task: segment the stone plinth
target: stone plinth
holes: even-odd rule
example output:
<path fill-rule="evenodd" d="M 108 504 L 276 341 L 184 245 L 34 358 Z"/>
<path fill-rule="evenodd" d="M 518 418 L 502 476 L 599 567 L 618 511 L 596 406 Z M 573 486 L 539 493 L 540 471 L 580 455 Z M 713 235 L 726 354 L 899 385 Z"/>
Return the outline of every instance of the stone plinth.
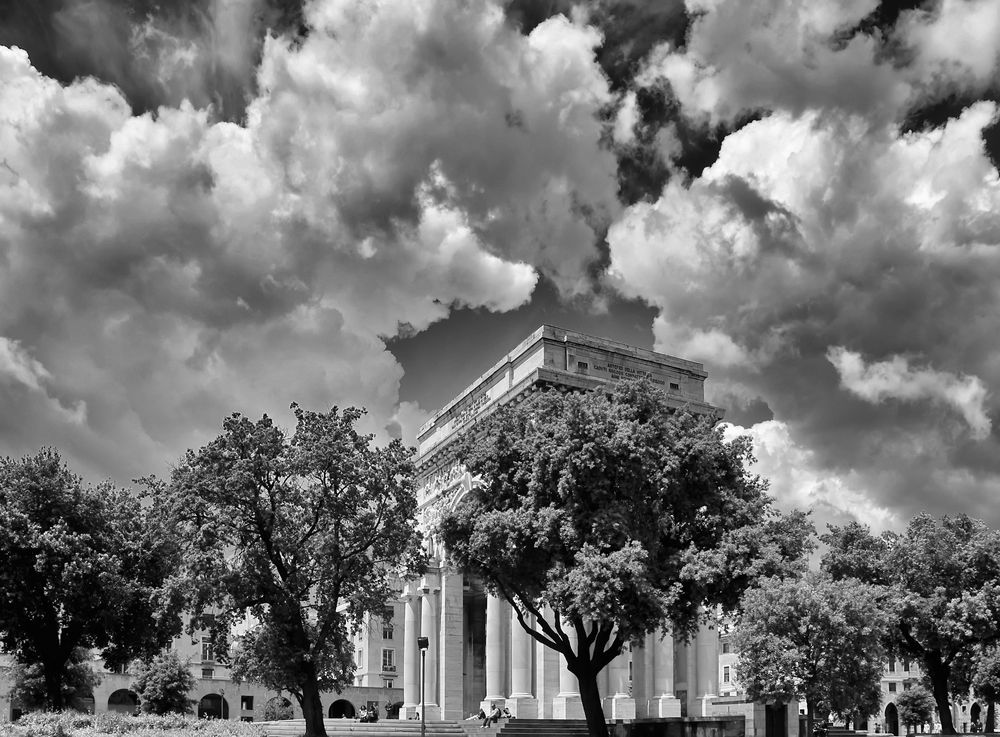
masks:
<path fill-rule="evenodd" d="M 652 716 L 662 718 L 681 717 L 681 703 L 679 699 L 674 696 L 664 696 L 653 700 L 652 705 Z"/>
<path fill-rule="evenodd" d="M 563 696 L 556 695 L 553 699 L 552 709 L 553 719 L 584 719 L 585 717 L 581 698 L 579 694 Z"/>
<path fill-rule="evenodd" d="M 539 709 L 538 700 L 530 696 L 512 696 L 506 699 L 505 703 L 512 716 L 523 719 L 535 719 L 539 718 Z"/>
<path fill-rule="evenodd" d="M 626 695 L 616 695 L 605 699 L 604 709 L 607 717 L 616 720 L 634 720 L 636 717 L 636 704 L 633 698 Z"/>

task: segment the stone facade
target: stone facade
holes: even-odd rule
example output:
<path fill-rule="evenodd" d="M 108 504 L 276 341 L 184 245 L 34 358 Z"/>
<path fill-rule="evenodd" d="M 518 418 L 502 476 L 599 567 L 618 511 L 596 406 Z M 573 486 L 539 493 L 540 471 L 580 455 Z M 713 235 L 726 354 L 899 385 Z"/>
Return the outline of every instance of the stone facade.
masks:
<path fill-rule="evenodd" d="M 427 540 L 432 563 L 425 578 L 406 584 L 402 598 L 405 608 L 402 660 L 404 669 L 402 718 L 414 718 L 420 710 L 417 637 L 428 637 L 424 702 L 427 717 L 459 720 L 493 703 L 505 704 L 515 716 L 562 719 L 583 718 L 578 684 L 556 653 L 533 641 L 512 617 L 510 604 L 485 593 L 481 582 L 448 568 L 433 540 Z M 473 481 L 450 453 L 451 441 L 497 407 L 547 387 L 589 390 L 626 378 L 645 376 L 664 391 L 671 405 L 721 417 L 721 412 L 704 401 L 705 368 L 698 363 L 550 326 L 542 326 L 509 352 L 420 428 L 418 436 L 418 498 L 423 527 L 430 529 L 441 504 L 453 504 L 472 488 Z M 622 655 L 599 675 L 608 718 L 627 720 L 645 717 L 703 717 L 732 712 L 728 706 L 717 711 L 713 703 L 719 696 L 719 637 L 714 628 L 703 627 L 691 643 L 676 641 L 668 634 L 650 635 L 642 645 Z M 747 722 L 753 728 L 753 708 Z"/>

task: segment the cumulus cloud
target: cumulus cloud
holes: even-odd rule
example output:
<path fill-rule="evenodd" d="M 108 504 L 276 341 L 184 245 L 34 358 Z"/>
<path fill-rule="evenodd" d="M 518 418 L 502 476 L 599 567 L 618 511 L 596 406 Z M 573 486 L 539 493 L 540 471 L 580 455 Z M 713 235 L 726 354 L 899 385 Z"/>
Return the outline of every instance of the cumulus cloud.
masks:
<path fill-rule="evenodd" d="M 942 128 L 901 135 L 896 125 L 844 111 L 777 111 L 725 137 L 717 162 L 687 186 L 670 181 L 657 202 L 635 204 L 611 227 L 609 280 L 624 294 L 645 299 L 661 311 L 653 326 L 658 349 L 706 361 L 710 373 L 709 392 L 747 406 L 764 403 L 799 446 L 812 452 L 812 465 L 898 513 L 952 510 L 947 494 L 974 500 L 1000 476 L 995 438 L 986 436 L 996 407 L 994 394 L 977 389 L 1000 383 L 1000 372 L 991 317 L 1000 309 L 995 283 L 1000 275 L 1000 178 L 984 150 L 981 132 L 997 115 L 993 103 L 977 103 Z M 898 356 L 917 356 L 943 382 L 938 389 L 922 389 L 928 401 L 894 401 L 877 405 L 840 389 L 841 376 L 826 357 L 829 346 L 847 346 L 877 366 Z M 942 417 L 941 401 L 960 410 Z M 741 422 L 738 406 L 730 419 Z"/>
<path fill-rule="evenodd" d="M 985 385 L 978 377 L 956 375 L 931 369 L 911 369 L 908 359 L 897 355 L 888 360 L 866 364 L 862 356 L 841 346 L 830 347 L 826 355 L 837 371 L 843 388 L 866 401 L 878 404 L 889 399 L 937 401 L 951 407 L 962 415 L 971 429 L 974 437 L 982 439 L 989 435 L 992 425 L 985 408 L 987 393 Z"/>
<path fill-rule="evenodd" d="M 248 105 L 246 125 L 218 121 L 213 111 L 188 102 L 136 116 L 120 90 L 89 77 L 64 86 L 37 71 L 23 50 L 0 48 L 0 261 L 0 336 L 4 336 L 4 371 L 21 389 L 4 392 L 0 414 L 0 451 L 19 455 L 46 443 L 59 446 L 86 473 L 127 478 L 164 469 L 180 452 L 213 436 L 228 412 L 268 413 L 287 422 L 290 401 L 317 408 L 358 403 L 369 408 L 365 430 L 412 440 L 425 411 L 398 398 L 402 369 L 384 345 L 402 324 L 420 331 L 459 305 L 507 311 L 527 302 L 541 273 L 570 294 L 586 290 L 599 238 L 616 212 L 614 158 L 601 148 L 597 110 L 611 95 L 593 52 L 598 32 L 564 17 L 549 19 L 524 36 L 490 2 L 425 1 L 408 5 L 316 2 L 309 5 L 307 39 L 269 38 L 262 51 L 259 95 Z M 62 408 L 86 408 L 75 428 L 53 412 L 52 396 Z"/>
<path fill-rule="evenodd" d="M 750 470 L 769 481 L 769 491 L 780 508 L 786 511 L 794 509 L 810 510 L 813 523 L 821 534 L 830 525 L 841 526 L 852 521 L 862 522 L 877 531 L 899 528 L 901 520 L 894 511 L 880 504 L 854 474 L 838 472 L 823 468 L 812 451 L 796 443 L 787 424 L 780 421 L 771 420 L 756 423 L 748 427 L 727 423 L 723 427 L 724 440 L 729 441 L 740 436 L 747 436 L 751 439 L 755 460 Z"/>
<path fill-rule="evenodd" d="M 862 22 L 878 9 L 879 0 L 803 3 L 792 0 L 687 0 L 687 11 L 695 17 L 685 47 L 661 43 L 649 57 L 638 82 L 649 86 L 659 79 L 667 79 L 687 115 L 710 122 L 731 121 L 742 113 L 779 108 L 797 114 L 812 109 L 846 111 L 879 121 L 894 120 L 905 109 L 952 94 L 979 94 L 995 80 L 998 62 L 996 40 L 1000 22 L 1000 7 L 990 0 L 943 0 L 930 8 L 904 11 L 886 39 L 879 33 L 859 33 Z"/>

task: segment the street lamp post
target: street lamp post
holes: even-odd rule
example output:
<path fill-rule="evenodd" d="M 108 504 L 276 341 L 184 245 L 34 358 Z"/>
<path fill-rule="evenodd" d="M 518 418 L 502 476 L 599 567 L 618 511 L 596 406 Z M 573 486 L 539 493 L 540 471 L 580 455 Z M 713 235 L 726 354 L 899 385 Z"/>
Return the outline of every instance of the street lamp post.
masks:
<path fill-rule="evenodd" d="M 429 645 L 429 641 L 427 637 L 417 637 L 417 644 L 420 651 L 421 661 L 420 688 L 420 705 L 421 727 L 421 737 L 425 737 L 425 672 L 426 652 Z"/>

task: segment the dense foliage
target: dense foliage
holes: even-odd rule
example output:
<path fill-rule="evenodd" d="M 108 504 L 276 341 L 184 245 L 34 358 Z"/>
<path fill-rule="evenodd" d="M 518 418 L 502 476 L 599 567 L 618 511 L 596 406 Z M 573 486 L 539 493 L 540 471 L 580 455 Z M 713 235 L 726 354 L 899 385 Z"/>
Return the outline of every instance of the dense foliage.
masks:
<path fill-rule="evenodd" d="M 591 735 L 607 734 L 596 676 L 630 642 L 666 625 L 682 636 L 695 630 L 704 607 L 735 607 L 744 589 L 758 577 L 800 568 L 811 527 L 801 514 L 784 519 L 772 511 L 764 482 L 746 471 L 751 454 L 746 439 L 725 444 L 714 419 L 671 410 L 663 393 L 644 382 L 623 382 L 605 392 L 576 393 L 540 392 L 518 404 L 500 408 L 459 441 L 454 454 L 478 480 L 463 501 L 442 512 L 437 530 L 452 560 L 469 572 L 482 576 L 489 588 L 511 602 L 522 627 L 536 640 L 560 652 L 577 678 Z"/>
<path fill-rule="evenodd" d="M 93 689 L 100 684 L 100 679 L 90 665 L 88 651 L 78 647 L 71 655 L 66 665 L 61 686 L 64 706 L 72 709 L 87 710 L 87 700 L 93 698 Z M 12 700 L 16 700 L 24 710 L 31 711 L 44 709 L 50 701 L 43 667 L 38 663 L 26 663 L 15 662 L 11 672 L 13 683 L 10 695 Z"/>
<path fill-rule="evenodd" d="M 895 701 L 897 707 L 899 720 L 901 724 L 915 731 L 920 725 L 933 724 L 933 717 L 935 706 L 935 701 L 929 690 L 918 684 L 897 694 Z"/>
<path fill-rule="evenodd" d="M 173 472 L 170 484 L 159 490 L 164 515 L 179 529 L 185 545 L 185 571 L 193 590 L 192 611 L 204 611 L 213 606 L 216 656 L 230 661 L 235 679 L 245 678 L 294 695 L 303 710 L 308 736 L 325 734 L 320 691 L 341 689 L 351 681 L 354 668 L 351 635 L 368 613 L 381 612 L 393 593 L 394 574 L 420 572 L 425 562 L 415 521 L 416 501 L 412 484 L 412 450 L 395 441 L 384 447 L 374 447 L 372 438 L 354 430 L 363 412 L 353 408 L 321 414 L 294 407 L 298 427 L 289 438 L 266 417 L 254 422 L 238 414 L 225 419 L 222 434 L 198 451 L 189 451 Z M 252 624 L 231 646 L 226 637 L 232 624 L 241 620 Z"/>
<path fill-rule="evenodd" d="M 845 718 L 876 713 L 881 701 L 880 684 L 886 657 L 884 642 L 888 628 L 888 616 L 881 611 L 877 589 L 853 579 L 834 580 L 825 574 L 811 573 L 801 578 L 767 579 L 746 592 L 736 626 L 736 649 L 739 654 L 740 681 L 753 701 L 780 702 L 802 699 L 806 702 L 809 723 L 806 734 L 811 734 L 815 717 L 825 718 L 831 712 Z"/>
<path fill-rule="evenodd" d="M 146 513 L 136 496 L 107 484 L 95 488 L 86 486 L 64 464 L 56 451 L 48 449 L 20 460 L 0 459 L 0 602 L 0 644 L 21 663 L 38 663 L 45 681 L 46 705 L 58 709 L 66 706 L 67 683 L 75 652 L 81 648 L 100 648 L 105 662 L 120 663 L 159 651 L 180 629 L 179 602 L 163 595 L 164 586 L 178 564 L 178 552 L 158 517 Z"/>
<path fill-rule="evenodd" d="M 97 737 L 101 735 L 127 735 L 131 737 L 217 737 L 265 737 L 265 731 L 257 724 L 225 720 L 206 720 L 177 714 L 164 716 L 145 715 L 139 716 L 125 715 L 113 712 L 94 714 L 67 711 L 56 713 L 38 712 L 24 715 L 15 723 L 0 722 L 0 737 Z"/>
<path fill-rule="evenodd" d="M 174 713 L 186 714 L 190 712 L 194 702 L 188 695 L 195 687 L 195 679 L 188 664 L 181 660 L 175 651 L 165 651 L 140 666 L 132 687 L 139 697 L 141 710 L 145 713 L 160 715 Z"/>
<path fill-rule="evenodd" d="M 973 654 L 1000 641 L 1000 533 L 964 515 L 935 519 L 923 513 L 912 519 L 903 535 L 872 536 L 867 528 L 856 523 L 831 529 L 823 538 L 830 548 L 821 565 L 835 577 L 852 576 L 886 587 L 894 601 L 885 609 L 893 616 L 888 645 L 892 651 L 920 662 L 938 708 L 943 734 L 955 734 L 949 702 L 951 694 L 962 698 L 967 682 L 960 672 Z"/>

